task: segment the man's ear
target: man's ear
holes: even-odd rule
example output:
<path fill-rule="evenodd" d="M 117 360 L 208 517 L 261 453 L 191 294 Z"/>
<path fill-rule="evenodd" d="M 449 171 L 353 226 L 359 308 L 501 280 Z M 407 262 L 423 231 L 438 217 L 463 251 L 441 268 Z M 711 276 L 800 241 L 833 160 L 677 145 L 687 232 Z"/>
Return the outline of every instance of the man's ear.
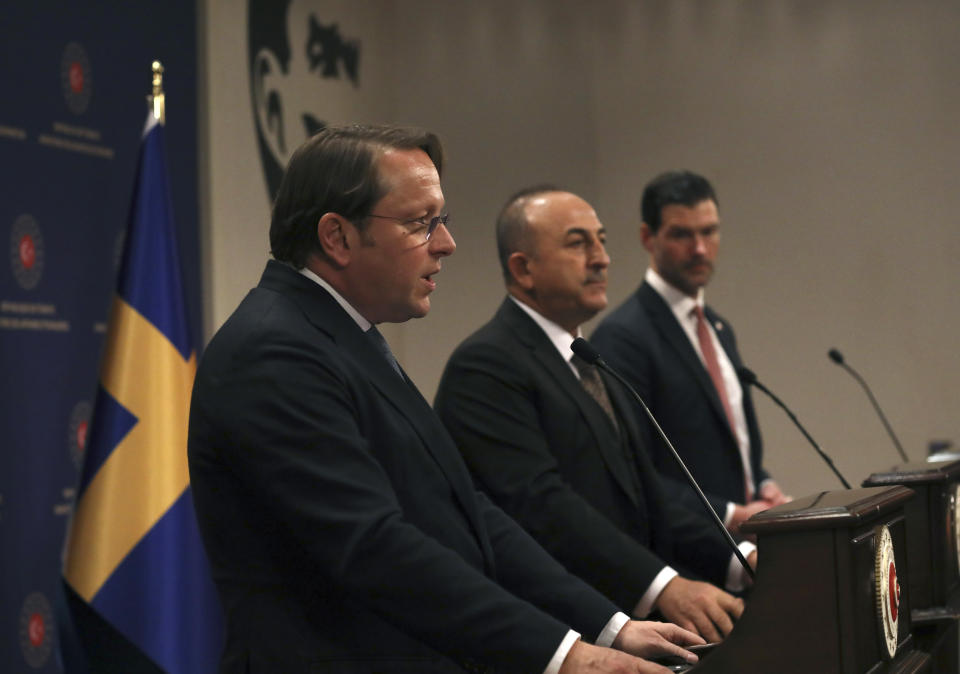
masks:
<path fill-rule="evenodd" d="M 520 251 L 516 251 L 509 256 L 507 262 L 507 266 L 512 278 L 512 283 L 529 292 L 533 286 L 533 280 L 530 268 L 531 259 L 528 255 Z"/>
<path fill-rule="evenodd" d="M 325 213 L 319 220 L 317 226 L 317 234 L 319 245 L 328 259 L 337 266 L 341 268 L 346 267 L 351 257 L 351 249 L 347 237 L 348 221 L 337 213 Z"/>
<path fill-rule="evenodd" d="M 253 88 L 254 112 L 262 138 L 279 165 L 286 166 L 289 158 L 287 139 L 287 131 L 284 127 L 283 103 L 280 89 L 278 87 L 284 76 L 280 62 L 271 50 L 261 47 L 256 56 L 253 68 Z"/>
<path fill-rule="evenodd" d="M 644 247 L 649 253 L 652 253 L 652 240 L 655 235 L 646 222 L 642 222 L 639 231 L 641 240 Z"/>

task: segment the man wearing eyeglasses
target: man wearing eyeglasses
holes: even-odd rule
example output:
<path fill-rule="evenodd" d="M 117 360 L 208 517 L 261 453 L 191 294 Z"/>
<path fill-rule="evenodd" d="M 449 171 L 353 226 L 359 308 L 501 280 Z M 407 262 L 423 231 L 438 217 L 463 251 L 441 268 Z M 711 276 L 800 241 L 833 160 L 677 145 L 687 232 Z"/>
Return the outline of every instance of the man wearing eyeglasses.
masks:
<path fill-rule="evenodd" d="M 762 466 L 762 441 L 749 389 L 740 384 L 736 372 L 742 365 L 730 324 L 704 304 L 704 289 L 711 278 L 718 252 L 721 227 L 715 190 L 704 177 L 689 171 L 674 171 L 659 175 L 646 186 L 641 201 L 641 239 L 650 256 L 650 266 L 639 289 L 600 323 L 590 340 L 608 362 L 625 376 L 644 399 L 731 533 L 737 533 L 741 523 L 757 512 L 789 500 Z M 653 444 L 654 461 L 664 476 L 674 484 L 672 491 L 691 503 L 698 502 L 661 441 Z"/>
<path fill-rule="evenodd" d="M 434 134 L 395 127 L 330 127 L 309 140 L 291 157 L 274 206 L 270 231 L 272 256 L 260 281 L 211 341 L 199 366 L 192 399 L 188 450 L 195 507 L 228 624 L 221 672 L 598 672 L 667 672 L 665 668 L 637 657 L 670 653 L 695 661 L 680 645 L 703 641 L 674 625 L 631 621 L 603 596 L 567 572 L 513 522 L 474 489 L 468 471 L 439 420 L 394 359 L 375 325 L 425 316 L 443 259 L 454 252 L 439 181 L 443 152 Z"/>
<path fill-rule="evenodd" d="M 578 196 L 548 185 L 521 191 L 509 199 L 497 219 L 497 246 L 508 295 L 493 318 L 457 348 L 446 366 L 435 401 L 436 410 L 462 452 L 479 486 L 568 569 L 607 595 L 623 609 L 643 618 L 654 611 L 713 642 L 729 633 L 743 609 L 743 602 L 716 586 L 727 585 L 732 591 L 744 588 L 744 571 L 721 535 L 699 510 L 692 512 L 672 502 L 647 454 L 649 428 L 634 417 L 634 403 L 620 386 L 574 355 L 570 347 L 584 323 L 606 307 L 607 268 L 606 231 L 592 207 Z M 755 547 L 744 543 L 742 554 L 750 556 Z"/>

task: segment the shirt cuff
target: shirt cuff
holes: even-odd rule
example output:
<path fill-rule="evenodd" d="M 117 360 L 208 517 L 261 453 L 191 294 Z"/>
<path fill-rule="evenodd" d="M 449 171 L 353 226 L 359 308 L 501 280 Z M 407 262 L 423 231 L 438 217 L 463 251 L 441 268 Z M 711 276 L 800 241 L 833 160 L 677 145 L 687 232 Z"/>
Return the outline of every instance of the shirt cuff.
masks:
<path fill-rule="evenodd" d="M 736 504 L 732 501 L 727 503 L 726 507 L 726 511 L 723 519 L 723 523 L 725 527 L 729 529 L 730 524 L 734 515 Z"/>
<path fill-rule="evenodd" d="M 659 596 L 668 583 L 679 574 L 672 568 L 666 565 L 654 579 L 638 602 L 633 611 L 634 616 L 641 618 L 647 617 L 652 611 Z"/>
<path fill-rule="evenodd" d="M 743 567 L 736 555 L 731 555 L 731 559 L 728 567 L 725 588 L 732 592 L 737 592 L 746 589 L 750 583 L 748 572 Z M 737 546 L 741 553 L 745 559 L 756 549 L 756 545 L 748 541 L 743 541 Z"/>
<path fill-rule="evenodd" d="M 629 616 L 621 612 L 617 612 L 607 623 L 595 641 L 595 645 L 605 647 L 611 647 L 620 631 L 630 620 Z"/>
<path fill-rule="evenodd" d="M 569 629 L 567 633 L 546 667 L 543 674 L 558 674 L 564 660 L 574 644 L 580 639 L 581 635 L 577 632 Z"/>

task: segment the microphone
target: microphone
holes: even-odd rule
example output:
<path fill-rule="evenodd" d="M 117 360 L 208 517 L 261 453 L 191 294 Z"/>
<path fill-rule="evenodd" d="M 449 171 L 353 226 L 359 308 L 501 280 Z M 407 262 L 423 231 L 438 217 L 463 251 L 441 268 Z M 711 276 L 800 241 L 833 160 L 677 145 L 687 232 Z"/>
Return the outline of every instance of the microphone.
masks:
<path fill-rule="evenodd" d="M 747 385 L 751 385 L 761 390 L 775 402 L 778 406 L 782 408 L 820 456 L 827 464 L 839 479 L 846 489 L 851 489 L 851 486 L 834 465 L 831 459 L 823 451 L 798 420 L 789 408 L 774 394 L 760 382 L 754 372 L 744 366 L 737 368 L 738 376 L 743 384 Z"/>
<path fill-rule="evenodd" d="M 867 394 L 877 413 L 886 429 L 902 459 L 906 463 L 909 459 L 893 430 L 866 382 L 853 368 L 846 364 L 843 356 L 841 352 L 835 348 L 831 348 L 828 353 L 830 359 L 850 373 L 860 384 Z"/>
<path fill-rule="evenodd" d="M 728 543 L 736 556 L 751 579 L 755 580 L 755 574 L 740 550 L 679 455 L 644 401 L 630 384 L 619 374 L 607 365 L 595 348 L 583 338 L 577 337 L 570 346 L 575 353 L 587 363 L 595 365 L 609 374 L 622 384 L 639 403 L 666 445 L 691 486 L 702 502 L 704 506 Z"/>

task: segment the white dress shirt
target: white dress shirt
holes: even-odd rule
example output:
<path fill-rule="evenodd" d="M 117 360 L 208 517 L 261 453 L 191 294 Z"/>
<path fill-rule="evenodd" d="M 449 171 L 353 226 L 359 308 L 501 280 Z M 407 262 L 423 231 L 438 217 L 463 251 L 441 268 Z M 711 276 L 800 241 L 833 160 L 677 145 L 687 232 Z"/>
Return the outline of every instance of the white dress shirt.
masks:
<path fill-rule="evenodd" d="M 723 382 L 734 420 L 734 428 L 746 484 L 750 499 L 754 498 L 752 465 L 750 459 L 750 440 L 743 405 L 743 390 L 735 370 L 715 332 L 723 329 L 723 324 L 718 322 L 712 326 L 707 319 L 707 328 L 714 347 L 721 372 Z M 700 289 L 696 298 L 691 298 L 668 283 L 652 268 L 648 268 L 645 279 L 667 303 L 706 369 L 706 365 L 697 334 L 697 319 L 693 309 L 698 306 L 704 309 L 704 290 Z M 735 504 L 731 502 L 727 506 L 725 522 L 729 523 Z"/>

